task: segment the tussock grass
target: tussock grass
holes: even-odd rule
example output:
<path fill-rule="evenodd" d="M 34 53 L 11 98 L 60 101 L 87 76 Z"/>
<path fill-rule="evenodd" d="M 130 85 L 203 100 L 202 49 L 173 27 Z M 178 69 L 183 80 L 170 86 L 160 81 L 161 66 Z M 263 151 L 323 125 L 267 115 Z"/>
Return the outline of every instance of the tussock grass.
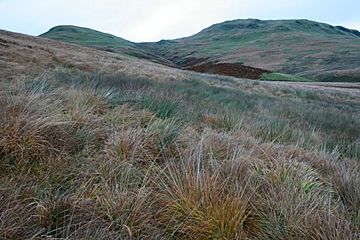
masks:
<path fill-rule="evenodd" d="M 237 115 L 232 112 L 228 111 L 224 111 L 223 113 L 219 114 L 204 114 L 203 119 L 202 119 L 204 123 L 212 128 L 217 129 L 227 130 L 228 131 L 242 127 L 243 119 L 241 116 Z"/>
<path fill-rule="evenodd" d="M 279 109 L 290 104 L 281 99 L 250 94 L 244 91 L 210 86 L 196 80 L 167 85 L 118 76 L 86 75 L 72 77 L 60 75 L 58 81 L 28 80 L 26 84 L 16 84 L 5 87 L 0 94 L 0 227 L 0 238 L 5 239 L 254 239 L 351 239 L 359 232 L 360 222 L 359 162 L 356 147 L 356 133 L 348 134 L 358 123 L 354 116 L 357 107 L 344 104 L 343 110 L 328 103 L 321 105 L 319 112 L 313 106 L 314 102 L 302 102 L 295 97 L 298 107 Z M 315 113 L 343 113 L 336 123 L 330 124 Z M 339 128 L 342 132 L 340 138 L 334 137 Z"/>
<path fill-rule="evenodd" d="M 288 163 L 285 158 L 284 161 L 274 161 L 274 165 L 257 167 L 260 186 L 258 190 L 259 197 L 262 201 L 258 203 L 261 224 L 265 233 L 265 238 L 287 239 L 292 237 L 293 239 L 322 238 L 326 237 L 312 232 L 314 227 L 307 222 L 318 214 L 324 212 L 336 212 L 338 198 L 331 186 L 312 169 L 305 165 L 290 161 Z M 345 228 L 344 235 L 349 234 Z M 324 221 L 324 224 L 332 224 Z M 261 198 L 268 199 L 266 202 Z M 330 228 L 332 226 L 324 226 Z"/>
<path fill-rule="evenodd" d="M 0 122 L 0 152 L 4 155 L 6 159 L 15 161 L 15 163 L 27 163 L 33 161 L 43 161 L 48 160 L 53 157 L 61 151 L 63 143 L 65 142 L 63 129 L 69 125 L 61 112 L 63 110 L 58 99 L 54 96 L 31 92 L 8 93 L 4 92 L 0 98 L 0 108 L 1 113 Z"/>
<path fill-rule="evenodd" d="M 125 161 L 146 161 L 144 162 L 155 160 L 157 159 L 159 153 L 158 153 L 154 140 L 150 134 L 141 129 L 131 129 L 132 128 L 119 132 L 117 132 L 110 136 L 106 144 L 105 149 L 106 154 L 110 157 Z"/>
<path fill-rule="evenodd" d="M 186 165 L 169 165 L 164 172 L 164 176 L 159 187 L 163 193 L 160 196 L 160 204 L 162 207 L 158 215 L 159 222 L 163 225 L 170 235 L 180 238 L 213 239 L 236 239 L 245 238 L 253 232 L 259 231 L 258 223 L 254 218 L 249 201 L 249 197 L 240 186 L 233 184 L 231 178 L 221 174 L 220 168 L 217 170 L 210 167 L 200 168 L 201 163 L 196 164 Z"/>
<path fill-rule="evenodd" d="M 34 228 L 34 224 L 35 220 L 31 213 L 35 211 L 35 206 L 33 203 L 32 205 L 33 199 L 25 197 L 26 193 L 19 191 L 19 189 L 13 189 L 14 183 L 12 183 L 7 186 L 3 183 L 1 187 L 0 194 L 0 199 L 1 203 L 0 209 L 1 213 L 0 218 L 0 237 L 4 239 L 21 239 L 35 237 L 39 230 L 40 229 Z"/>

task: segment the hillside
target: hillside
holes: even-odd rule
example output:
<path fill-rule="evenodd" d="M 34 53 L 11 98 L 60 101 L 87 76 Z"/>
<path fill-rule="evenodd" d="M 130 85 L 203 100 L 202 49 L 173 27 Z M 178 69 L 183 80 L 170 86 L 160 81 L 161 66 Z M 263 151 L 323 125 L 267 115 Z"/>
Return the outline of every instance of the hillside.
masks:
<path fill-rule="evenodd" d="M 115 36 L 90 29 L 73 26 L 56 26 L 40 36 L 48 38 L 78 44 L 116 53 L 125 54 L 170 66 L 197 71 L 248 78 L 270 80 L 279 80 L 306 81 L 310 79 L 322 81 L 360 81 L 360 35 L 358 31 L 307 20 L 271 20 L 265 21 L 253 19 L 228 21 L 216 24 L 192 36 L 173 40 L 164 40 L 152 43 L 134 43 Z M 277 74 L 261 77 L 269 72 L 274 72 Z M 281 73 L 281 77 L 276 73 Z"/>
<path fill-rule="evenodd" d="M 167 65 L 171 65 L 171 62 L 155 54 L 150 50 L 136 43 L 131 42 L 119 37 L 91 29 L 76 26 L 64 25 L 62 26 L 57 26 L 51 29 L 47 32 L 40 35 L 40 36 L 55 40 L 67 42 L 95 48 L 101 50 L 121 54 L 125 54 L 133 56 L 138 58 L 147 59 Z"/>
<path fill-rule="evenodd" d="M 177 79 L 184 79 L 182 71 L 173 68 L 167 67 L 162 64 L 158 64 L 138 58 L 132 57 L 128 55 L 115 53 L 63 42 L 51 40 L 41 37 L 37 37 L 0 30 L 0 48 L 1 52 L 0 65 L 0 76 L 3 80 L 8 79 L 13 80 L 21 78 L 25 76 L 35 76 L 42 72 L 55 70 L 59 68 L 89 72 L 127 72 L 127 74 L 135 74 L 138 76 L 147 76 L 161 81 Z"/>
<path fill-rule="evenodd" d="M 192 66 L 191 65 L 185 66 L 182 65 L 177 62 L 162 56 L 164 49 L 160 51 L 148 47 L 143 44 L 134 43 L 118 37 L 109 34 L 86 28 L 71 26 L 58 26 L 39 36 L 55 40 L 77 44 L 123 55 L 127 55 L 142 59 L 143 59 L 169 66 L 180 68 L 186 68 L 190 70 L 201 72 L 215 73 L 225 75 L 255 79 L 259 79 L 263 73 L 268 73 L 270 72 L 262 69 L 254 68 L 240 64 L 234 64 L 231 66 L 221 67 L 210 65 L 206 65 L 202 67 Z"/>
<path fill-rule="evenodd" d="M 176 240 L 189 239 L 330 239 L 355 239 L 360 230 L 360 163 L 360 83 L 270 82 L 199 73 L 170 67 L 131 56 L 53 40 L 0 30 L 0 239 L 87 239 L 91 240 L 140 239 Z"/>
<path fill-rule="evenodd" d="M 296 74 L 323 81 L 360 81 L 360 33 L 355 30 L 350 30 L 343 27 L 335 27 L 327 24 L 304 20 L 274 20 L 264 21 L 253 19 L 237 20 L 216 24 L 192 36 L 174 40 L 165 40 L 154 43 L 143 43 L 142 45 L 151 48 L 160 55 L 183 67 L 191 67 L 205 63 L 240 63 L 253 67 L 289 74 Z"/>

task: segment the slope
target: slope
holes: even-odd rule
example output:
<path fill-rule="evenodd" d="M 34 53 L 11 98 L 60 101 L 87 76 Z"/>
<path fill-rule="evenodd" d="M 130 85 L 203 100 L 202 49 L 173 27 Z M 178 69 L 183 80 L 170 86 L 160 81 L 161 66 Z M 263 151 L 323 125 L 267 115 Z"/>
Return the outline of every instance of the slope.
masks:
<path fill-rule="evenodd" d="M 75 26 L 67 25 L 53 27 L 47 32 L 40 35 L 40 36 L 55 40 L 58 40 L 71 43 L 78 44 L 86 46 L 95 48 L 101 50 L 121 54 L 125 54 L 133 56 L 140 58 L 149 60 L 167 65 L 171 65 L 171 62 L 160 56 L 154 53 L 140 45 L 126 40 L 122 38 L 109 34 L 98 31 L 92 29 Z"/>
<path fill-rule="evenodd" d="M 155 63 L 143 59 L 132 57 L 127 55 L 109 52 L 73 44 L 48 39 L 41 37 L 37 37 L 0 30 L 0 79 L 15 80 L 20 78 L 39 75 L 39 73 L 51 71 L 60 68 L 68 69 L 72 71 L 97 72 L 112 73 L 121 72 L 130 75 L 136 75 L 142 77 L 150 77 L 162 81 L 167 81 L 175 79 L 184 79 L 184 74 L 180 70 Z"/>
<path fill-rule="evenodd" d="M 164 40 L 154 43 L 142 43 L 142 45 L 152 49 L 159 54 L 183 67 L 192 67 L 196 65 L 215 63 L 238 63 L 267 70 L 291 74 L 296 74 L 325 81 L 360 81 L 360 35 L 358 31 L 307 20 L 273 20 L 263 21 L 255 19 L 239 20 L 229 21 L 213 25 L 197 34 L 189 37 L 173 40 Z"/>
<path fill-rule="evenodd" d="M 0 31 L 0 239 L 7 239 L 180 239 L 353 239 L 359 231 L 360 185 L 360 89 L 348 89 L 356 83 L 336 83 L 340 89 L 327 88 L 331 83 L 291 83 L 254 81 L 185 71 L 126 56 L 53 40 Z"/>

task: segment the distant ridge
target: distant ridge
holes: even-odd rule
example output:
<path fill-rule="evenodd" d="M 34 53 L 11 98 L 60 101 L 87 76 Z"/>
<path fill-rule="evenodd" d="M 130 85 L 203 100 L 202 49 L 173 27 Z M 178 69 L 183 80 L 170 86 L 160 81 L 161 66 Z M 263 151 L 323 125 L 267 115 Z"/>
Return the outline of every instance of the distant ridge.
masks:
<path fill-rule="evenodd" d="M 75 26 L 71 25 L 61 25 L 52 28 L 47 32 L 40 35 L 40 36 L 56 40 L 92 47 L 97 49 L 115 53 L 126 54 L 140 58 L 149 59 L 155 62 L 161 63 L 167 65 L 171 65 L 171 62 L 157 55 L 139 44 L 135 43 L 113 35 L 88 28 Z"/>
<path fill-rule="evenodd" d="M 360 35 L 359 31 L 303 19 L 283 20 L 238 19 L 215 24 L 192 36 L 173 40 L 163 40 L 151 43 L 134 43 L 115 36 L 90 29 L 73 26 L 58 26 L 41 35 L 48 38 L 82 45 L 116 53 L 129 55 L 174 67 L 196 70 L 201 69 L 206 72 L 203 67 L 196 67 L 223 64 L 233 67 L 243 65 L 266 71 L 296 75 L 321 81 L 360 81 Z"/>

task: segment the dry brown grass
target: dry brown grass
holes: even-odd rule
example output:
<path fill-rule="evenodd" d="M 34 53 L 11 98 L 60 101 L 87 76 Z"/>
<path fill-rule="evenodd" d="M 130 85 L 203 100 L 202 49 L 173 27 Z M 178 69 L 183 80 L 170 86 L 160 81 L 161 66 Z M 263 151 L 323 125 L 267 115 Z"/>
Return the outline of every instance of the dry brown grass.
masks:
<path fill-rule="evenodd" d="M 351 239 L 359 230 L 359 167 L 358 160 L 342 156 L 337 151 L 329 152 L 317 147 L 321 139 L 314 142 L 314 146 L 304 147 L 302 139 L 287 143 L 278 143 L 258 138 L 250 124 L 237 114 L 224 116 L 224 111 L 205 111 L 199 118 L 176 108 L 174 114 L 158 115 L 159 111 L 167 112 L 171 106 L 162 103 L 161 93 L 156 99 L 157 107 L 151 101 L 144 105 L 127 103 L 114 104 L 106 94 L 86 85 L 79 87 L 68 85 L 49 88 L 16 84 L 1 91 L 0 120 L 0 201 L 0 238 L 12 239 L 206 239 Z M 180 100 L 183 105 L 186 99 L 174 95 L 175 101 Z M 142 89 L 133 94 L 149 94 Z M 172 99 L 168 93 L 163 99 Z"/>
<path fill-rule="evenodd" d="M 33 224 L 35 220 L 31 213 L 34 212 L 35 206 L 33 203 L 33 199 L 29 198 L 25 198 L 26 193 L 20 191 L 20 189 L 16 190 L 13 188 L 14 184 L 11 180 L 7 179 L 9 183 L 7 187 L 3 183 L 0 192 L 0 200 L 2 204 L 0 206 L 0 220 L 0 238 L 5 239 L 19 239 L 30 238 L 34 236 L 38 233 L 39 229 L 35 228 Z"/>
<path fill-rule="evenodd" d="M 104 150 L 109 158 L 114 158 L 125 161 L 134 161 L 149 162 L 158 158 L 159 152 L 157 148 L 152 135 L 147 133 L 144 129 L 134 129 L 130 128 L 130 129 L 115 133 L 109 137 Z"/>
<path fill-rule="evenodd" d="M 3 57 L 0 61 L 0 70 L 2 79 L 16 79 L 23 76 L 34 76 L 46 70 L 62 67 L 89 72 L 101 71 L 104 72 L 119 72 L 146 77 L 162 81 L 175 80 L 184 79 L 185 75 L 181 70 L 179 70 L 136 58 L 107 52 L 94 49 L 47 39 L 40 37 L 36 37 L 0 30 L 0 38 L 2 43 L 0 47 Z"/>
<path fill-rule="evenodd" d="M 256 233 L 260 230 L 258 222 L 251 207 L 251 194 L 247 193 L 246 176 L 240 176 L 245 173 L 248 166 L 246 162 L 240 162 L 233 160 L 221 163 L 213 161 L 213 165 L 202 159 L 202 153 L 194 152 L 193 155 L 194 159 L 185 160 L 178 162 L 172 162 L 168 163 L 159 180 L 156 180 L 160 193 L 159 200 L 160 208 L 157 217 L 159 222 L 168 232 L 171 236 L 179 238 L 214 239 L 243 239 Z"/>
<path fill-rule="evenodd" d="M 1 136 L 0 141 L 0 152 L 10 159 L 23 163 L 31 161 L 44 161 L 60 153 L 62 146 L 66 139 L 62 138 L 64 135 L 63 129 L 69 125 L 61 112 L 62 108 L 55 96 L 46 96 L 36 93 L 25 93 L 21 92 L 17 94 L 5 93 L 1 95 L 0 111 L 2 112 L 0 119 L 1 123 L 0 132 Z"/>

